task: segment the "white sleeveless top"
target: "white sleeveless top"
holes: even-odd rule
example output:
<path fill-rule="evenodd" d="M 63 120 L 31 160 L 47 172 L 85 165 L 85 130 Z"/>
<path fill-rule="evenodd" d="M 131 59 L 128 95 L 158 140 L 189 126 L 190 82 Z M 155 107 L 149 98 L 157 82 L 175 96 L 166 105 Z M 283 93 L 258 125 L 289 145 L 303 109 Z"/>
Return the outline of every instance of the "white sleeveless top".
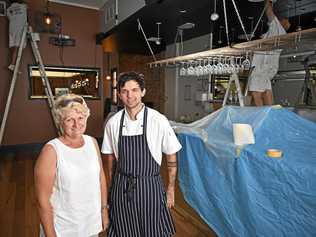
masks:
<path fill-rule="evenodd" d="M 100 165 L 98 156 L 93 139 L 89 136 L 83 134 L 84 144 L 81 148 L 72 148 L 64 144 L 57 138 L 50 141 L 47 143 L 53 146 L 57 154 L 57 172 L 52 194 L 50 200 L 54 213 L 54 225 L 57 237 L 87 237 L 98 234 L 102 230 L 101 209 L 100 171 Z M 41 227 L 40 237 L 45 236 Z"/>

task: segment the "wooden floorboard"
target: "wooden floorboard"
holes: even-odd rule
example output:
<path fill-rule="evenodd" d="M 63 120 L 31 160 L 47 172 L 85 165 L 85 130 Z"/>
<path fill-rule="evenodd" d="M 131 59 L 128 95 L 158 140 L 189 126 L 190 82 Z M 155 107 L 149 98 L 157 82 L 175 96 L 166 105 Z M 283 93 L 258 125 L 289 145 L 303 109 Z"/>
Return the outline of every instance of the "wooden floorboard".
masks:
<path fill-rule="evenodd" d="M 34 185 L 33 174 L 34 166 L 37 155 L 36 153 L 20 152 L 0 157 L 0 237 L 37 237 L 39 234 L 39 219 L 36 207 L 36 201 L 34 191 Z M 213 231 L 204 223 L 190 206 L 186 204 L 177 186 L 176 197 L 176 208 L 172 210 L 177 232 L 174 237 L 216 237 Z M 164 169 L 163 174 L 164 178 L 166 173 Z M 105 236 L 104 234 L 99 236 Z"/>
<path fill-rule="evenodd" d="M 10 154 L 10 155 L 1 156 L 0 159 L 0 181 L 10 181 L 12 174 L 11 174 L 13 169 L 12 168 L 14 157 L 15 157 L 14 154 Z"/>
<path fill-rule="evenodd" d="M 25 202 L 26 190 L 25 177 L 24 179 L 25 173 L 25 167 L 26 161 L 23 160 L 20 153 L 16 155 L 13 165 L 12 179 L 16 182 L 17 186 L 16 187 L 16 192 L 14 216 L 14 226 L 19 228 L 14 228 L 13 235 L 14 236 L 24 236 L 25 224 Z"/>
<path fill-rule="evenodd" d="M 1 181 L 0 184 L 0 232 L 0 236 L 7 237 L 13 236 L 14 222 L 15 208 L 16 188 L 16 184 L 11 182 L 5 182 Z"/>
<path fill-rule="evenodd" d="M 39 236 L 39 219 L 36 208 L 37 208 L 35 195 L 35 191 L 33 179 L 34 176 L 33 173 L 35 162 L 35 160 L 28 160 L 26 161 L 25 172 L 25 183 L 26 187 L 25 202 L 25 221 L 26 219 L 25 228 L 25 237 L 28 237 Z"/>

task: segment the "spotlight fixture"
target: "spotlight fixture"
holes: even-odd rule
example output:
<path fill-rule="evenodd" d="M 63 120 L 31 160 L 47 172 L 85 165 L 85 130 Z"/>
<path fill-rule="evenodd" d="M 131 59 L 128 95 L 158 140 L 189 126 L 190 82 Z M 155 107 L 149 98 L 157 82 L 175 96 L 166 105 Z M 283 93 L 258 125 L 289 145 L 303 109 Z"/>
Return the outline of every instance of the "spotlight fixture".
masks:
<path fill-rule="evenodd" d="M 157 37 L 151 37 L 146 40 L 150 41 L 155 42 L 156 45 L 160 45 L 161 44 L 160 29 L 161 22 L 156 22 L 157 26 Z"/>

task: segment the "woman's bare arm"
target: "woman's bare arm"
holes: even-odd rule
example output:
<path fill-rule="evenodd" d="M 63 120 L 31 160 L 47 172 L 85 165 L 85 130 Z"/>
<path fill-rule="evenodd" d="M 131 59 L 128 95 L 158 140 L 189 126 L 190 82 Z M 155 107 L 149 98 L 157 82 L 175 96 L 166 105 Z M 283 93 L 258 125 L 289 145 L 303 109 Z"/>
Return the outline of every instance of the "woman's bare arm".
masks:
<path fill-rule="evenodd" d="M 50 201 L 50 198 L 52 193 L 56 175 L 56 171 L 57 157 L 56 152 L 51 145 L 45 145 L 40 154 L 36 162 L 34 171 L 34 175 L 35 189 L 38 206 L 38 210 L 41 223 L 43 227 L 46 237 L 56 237 L 56 233 L 54 228 L 53 211 Z"/>
<path fill-rule="evenodd" d="M 100 179 L 101 197 L 101 212 L 102 218 L 103 230 L 107 229 L 109 222 L 108 210 L 107 195 L 108 191 L 107 190 L 107 186 L 104 171 L 101 156 L 100 152 L 99 147 L 96 140 L 94 138 L 94 141 L 98 155 L 100 166 Z"/>

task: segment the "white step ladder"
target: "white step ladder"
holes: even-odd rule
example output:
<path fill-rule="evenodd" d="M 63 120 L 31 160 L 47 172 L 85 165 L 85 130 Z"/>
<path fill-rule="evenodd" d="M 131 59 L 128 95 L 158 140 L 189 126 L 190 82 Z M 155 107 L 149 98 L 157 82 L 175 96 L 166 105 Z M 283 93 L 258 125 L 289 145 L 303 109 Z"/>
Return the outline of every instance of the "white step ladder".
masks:
<path fill-rule="evenodd" d="M 53 112 L 54 106 L 54 97 L 51 89 L 50 84 L 46 75 L 45 69 L 38 47 L 32 28 L 32 27 L 27 24 L 24 27 L 22 36 L 18 50 L 17 58 L 10 87 L 7 101 L 4 114 L 2 120 L 0 131 L 0 144 L 2 144 L 5 128 L 6 123 L 9 111 L 16 82 L 19 73 L 19 69 L 21 61 L 23 49 L 27 42 L 28 37 L 30 40 L 32 50 L 36 63 L 39 67 L 40 74 L 43 86 L 44 86 L 45 93 L 47 97 L 48 103 L 54 123 L 59 135 L 60 131 L 57 125 L 57 121 L 55 116 Z"/>
<path fill-rule="evenodd" d="M 223 101 L 222 106 L 225 106 L 227 102 L 228 97 L 230 92 L 232 82 L 234 82 L 237 90 L 238 98 L 239 103 L 241 107 L 244 107 L 244 97 L 242 93 L 240 85 L 239 78 L 237 74 L 238 73 L 234 73 L 230 75 L 230 77 Z"/>

